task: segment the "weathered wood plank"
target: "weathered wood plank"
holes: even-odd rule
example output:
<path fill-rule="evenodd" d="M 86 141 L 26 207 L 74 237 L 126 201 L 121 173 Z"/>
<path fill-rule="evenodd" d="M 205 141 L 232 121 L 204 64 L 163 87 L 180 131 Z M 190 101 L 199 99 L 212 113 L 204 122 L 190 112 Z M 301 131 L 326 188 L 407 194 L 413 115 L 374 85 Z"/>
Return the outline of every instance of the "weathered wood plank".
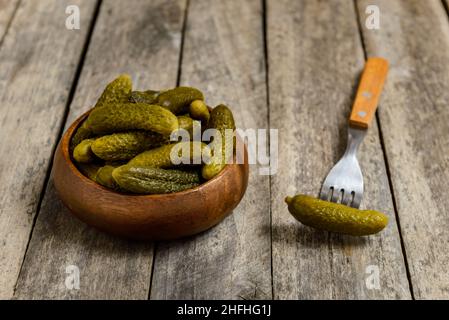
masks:
<path fill-rule="evenodd" d="M 19 0 L 0 0 L 0 44 L 7 30 L 8 25 L 10 24 L 16 9 L 19 2 Z"/>
<path fill-rule="evenodd" d="M 364 56 L 358 29 L 354 4 L 350 1 L 281 1 L 268 1 L 268 31 L 270 118 L 270 127 L 279 129 L 279 171 L 272 179 L 273 277 L 274 297 L 282 299 L 328 299 L 410 298 L 410 294 L 390 190 L 376 123 L 372 126 L 359 152 L 359 159 L 365 178 L 365 192 L 362 206 L 384 211 L 391 218 L 388 227 L 378 235 L 362 238 L 343 236 L 314 230 L 298 223 L 288 212 L 284 200 L 285 196 L 301 193 L 317 196 L 324 179 L 330 169 L 342 155 L 346 145 L 347 123 L 359 76 L 364 64 Z M 366 282 L 377 267 L 379 271 L 380 289 L 367 286 Z"/>
<path fill-rule="evenodd" d="M 45 0 L 41 1 L 22 1 L 8 32 L 0 49 L 0 136 L 2 140 L 0 147 L 0 226 L 0 298 L 10 298 L 20 270 L 49 163 L 51 155 L 61 124 L 71 86 L 95 6 L 95 2 L 82 0 L 72 1 L 60 1 Z M 66 14 L 65 9 L 68 4 L 74 4 L 80 7 L 85 27 L 80 30 L 69 31 L 65 27 Z"/>
<path fill-rule="evenodd" d="M 380 30 L 373 31 L 362 28 L 367 51 L 369 55 L 382 55 L 391 61 L 391 70 L 379 115 L 391 177 L 415 298 L 449 298 L 449 275 L 446 270 L 449 263 L 449 235 L 447 231 L 449 227 L 449 199 L 447 195 L 449 188 L 449 56 L 449 28 L 448 17 L 440 1 L 360 1 L 358 5 L 360 18 L 365 19 L 364 8 L 369 4 L 379 5 L 381 16 Z"/>
<path fill-rule="evenodd" d="M 257 166 L 251 166 L 250 185 L 243 200 L 233 214 L 217 226 L 201 235 L 178 241 L 162 243 L 157 246 L 151 293 L 151 299 L 256 299 L 271 298 L 270 247 L 269 177 L 258 175 Z M 188 13 L 182 68 L 182 84 L 198 87 L 205 92 L 207 103 L 214 106 L 220 103 L 226 103 L 232 108 L 239 128 L 267 128 L 267 113 L 264 52 L 261 1 L 225 1 L 191 0 Z"/>
<path fill-rule="evenodd" d="M 151 243 L 137 243 L 110 237 L 87 226 L 71 216 L 57 197 L 52 182 L 47 189 L 17 287 L 16 296 L 20 298 L 147 299 L 151 276 L 153 248 Z M 177 80 L 182 28 L 186 1 L 182 0 L 129 1 L 103 1 L 69 116 L 68 125 L 76 117 L 93 105 L 107 82 L 123 72 L 131 74 L 137 89 L 174 87 Z M 80 271 L 80 290 L 69 290 L 65 287 L 66 269 L 67 265 L 76 265 Z"/>

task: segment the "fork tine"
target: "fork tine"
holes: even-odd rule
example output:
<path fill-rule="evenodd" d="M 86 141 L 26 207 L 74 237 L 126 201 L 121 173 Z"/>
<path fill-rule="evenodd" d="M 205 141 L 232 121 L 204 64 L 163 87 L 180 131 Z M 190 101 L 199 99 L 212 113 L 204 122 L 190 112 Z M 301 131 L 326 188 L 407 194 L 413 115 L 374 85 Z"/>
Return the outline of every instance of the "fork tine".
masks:
<path fill-rule="evenodd" d="M 337 202 L 340 196 L 341 192 L 340 188 L 339 188 L 335 186 L 333 187 L 332 188 L 332 196 L 331 201 L 333 202 Z"/>
<path fill-rule="evenodd" d="M 350 127 L 349 130 L 349 136 L 347 150 L 340 160 L 331 168 L 322 185 L 322 189 L 320 195 L 320 199 L 328 201 L 358 208 L 361 202 L 363 194 L 363 177 L 356 155 L 357 146 L 358 147 L 367 131 L 355 129 Z"/>
<path fill-rule="evenodd" d="M 362 197 L 362 193 L 357 193 L 357 191 L 354 195 L 354 198 L 351 204 L 350 205 L 350 206 L 355 208 L 359 208 L 361 203 Z"/>
<path fill-rule="evenodd" d="M 330 190 L 328 186 L 324 184 L 323 183 L 320 193 L 320 199 L 326 201 L 329 199 L 329 194 Z"/>
<path fill-rule="evenodd" d="M 353 192 L 350 192 L 346 190 L 345 190 L 343 194 L 342 200 L 341 203 L 345 205 L 349 205 L 352 201 L 353 198 L 352 193 Z"/>

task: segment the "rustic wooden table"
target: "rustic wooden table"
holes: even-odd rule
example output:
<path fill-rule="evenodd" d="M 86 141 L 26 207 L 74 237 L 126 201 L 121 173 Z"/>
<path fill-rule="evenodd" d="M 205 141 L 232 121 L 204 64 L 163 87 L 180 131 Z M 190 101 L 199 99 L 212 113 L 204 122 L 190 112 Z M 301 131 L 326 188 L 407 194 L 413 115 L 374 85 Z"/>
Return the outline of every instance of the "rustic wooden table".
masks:
<path fill-rule="evenodd" d="M 166 299 L 179 298 L 282 299 L 449 298 L 449 68 L 449 25 L 447 0 L 362 0 L 358 1 L 226 0 L 102 0 L 0 0 L 0 298 L 57 298 Z M 51 172 L 53 151 L 65 128 L 79 115 L 93 105 L 105 84 L 121 72 L 132 74 L 136 88 L 164 88 L 179 85 L 192 85 L 204 91 L 211 106 L 224 101 L 231 106 L 240 128 L 274 128 L 279 130 L 279 170 L 274 176 L 261 176 L 253 165 L 247 194 L 234 213 L 216 227 L 198 236 L 171 242 L 140 243 L 118 239 L 96 231 L 72 217 L 55 194 Z M 386 212 L 390 218 L 390 225 L 380 234 L 364 238 L 355 238 L 315 231 L 298 224 L 288 213 L 283 198 L 298 192 L 316 195 L 327 172 L 343 152 L 346 142 L 346 124 L 359 76 L 367 56 L 385 56 L 392 65 L 375 122 L 360 151 L 360 160 L 367 185 L 363 206 Z M 68 30 L 65 25 L 67 5 L 79 6 L 81 22 L 79 30 Z M 366 8 L 371 3 L 380 8 L 380 30 L 365 28 Z M 79 269 L 80 289 L 65 285 L 73 264 Z"/>

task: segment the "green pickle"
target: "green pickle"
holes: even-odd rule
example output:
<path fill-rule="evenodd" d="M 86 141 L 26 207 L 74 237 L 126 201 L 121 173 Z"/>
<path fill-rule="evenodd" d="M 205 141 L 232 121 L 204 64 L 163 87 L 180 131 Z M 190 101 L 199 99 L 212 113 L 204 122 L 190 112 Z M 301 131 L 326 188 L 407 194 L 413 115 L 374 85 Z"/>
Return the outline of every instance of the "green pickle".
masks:
<path fill-rule="evenodd" d="M 165 135 L 170 135 L 171 132 L 178 129 L 178 120 L 175 115 L 166 109 L 156 105 L 150 105 L 142 103 L 122 103 L 119 107 L 113 104 L 100 108 L 94 108 L 87 119 L 88 125 L 95 134 L 107 134 L 121 131 L 138 130 L 147 130 L 156 132 Z"/>
<path fill-rule="evenodd" d="M 100 97 L 96 103 L 95 108 L 107 106 L 111 104 L 115 105 L 121 103 L 127 102 L 132 89 L 132 81 L 130 76 L 126 74 L 122 74 L 110 83 L 108 84 Z"/>
<path fill-rule="evenodd" d="M 133 131 L 129 132 L 115 133 L 110 135 L 106 135 L 98 138 L 93 142 L 91 148 L 94 154 L 101 159 L 108 161 L 114 161 L 127 160 L 148 149 L 158 147 L 166 142 L 168 140 L 161 135 L 150 131 Z"/>
<path fill-rule="evenodd" d="M 182 115 L 177 117 L 178 119 L 179 129 L 183 129 L 187 131 L 192 139 L 193 135 L 193 121 L 194 121 L 190 116 L 186 115 Z"/>
<path fill-rule="evenodd" d="M 108 161 L 115 161 L 128 160 L 146 150 L 158 147 L 162 145 L 170 143 L 169 137 L 150 131 L 130 131 L 128 132 L 121 132 L 103 136 L 96 139 L 92 144 L 91 148 L 94 154 L 99 158 Z M 192 137 L 193 121 L 189 116 L 177 116 L 179 127 L 189 132 Z"/>
<path fill-rule="evenodd" d="M 235 144 L 235 138 L 233 137 L 232 141 L 226 141 L 225 133 L 227 129 L 235 130 L 235 124 L 232 112 L 226 105 L 219 105 L 212 110 L 210 119 L 207 127 L 217 129 L 220 133 L 222 138 L 221 145 L 217 145 L 217 142 L 211 141 L 212 151 L 221 151 L 221 156 L 212 156 L 211 162 L 203 166 L 202 171 L 202 175 L 204 179 L 209 180 L 218 174 L 225 166 L 231 156 L 233 156 L 233 152 Z"/>
<path fill-rule="evenodd" d="M 82 163 L 87 163 L 92 162 L 95 160 L 95 156 L 91 149 L 91 146 L 94 141 L 94 139 L 85 139 L 75 147 L 73 153 L 73 157 L 77 162 Z"/>
<path fill-rule="evenodd" d="M 143 166 L 164 168 L 168 168 L 177 165 L 172 162 L 171 156 L 172 148 L 177 148 L 173 152 L 179 151 L 177 155 L 185 162 L 189 162 L 191 164 L 202 164 L 202 155 L 207 145 L 198 141 L 181 142 L 164 145 L 160 147 L 146 151 L 138 155 L 129 161 L 128 164 L 134 166 Z M 182 154 L 182 150 L 189 150 L 188 155 Z"/>
<path fill-rule="evenodd" d="M 200 181 L 198 172 L 192 172 L 169 169 L 169 170 L 151 167 L 140 167 L 128 165 L 124 165 L 115 169 L 112 173 L 113 178 L 122 189 L 130 192 L 142 194 L 152 194 L 177 192 L 198 186 Z"/>
<path fill-rule="evenodd" d="M 96 180 L 95 178 L 96 182 L 103 186 L 113 190 L 119 190 L 120 188 L 119 186 L 113 178 L 112 174 L 114 170 L 116 167 L 110 165 L 106 165 L 102 167 L 97 171 Z"/>
<path fill-rule="evenodd" d="M 318 229 L 357 236 L 363 236 L 377 233 L 386 227 L 388 223 L 388 217 L 382 213 L 372 210 L 361 210 L 340 204 L 325 201 L 304 195 L 297 195 L 293 197 L 287 197 L 285 200 L 288 205 L 289 212 L 300 222 L 308 226 Z"/>
<path fill-rule="evenodd" d="M 92 132 L 89 128 L 86 121 L 83 121 L 74 134 L 71 140 L 70 145 L 70 151 L 73 152 L 73 151 L 77 145 L 81 143 L 82 141 L 92 137 Z"/>
<path fill-rule="evenodd" d="M 122 103 L 127 101 L 132 89 L 132 81 L 129 75 L 123 74 L 118 77 L 110 83 L 108 84 L 100 97 L 96 103 L 95 108 L 104 106 L 108 104 L 113 104 Z M 93 136 L 93 133 L 89 126 L 87 121 L 84 121 L 81 125 L 76 131 L 73 136 L 70 143 L 70 152 L 73 152 L 74 148 L 80 143 L 84 140 L 89 138 Z"/>
<path fill-rule="evenodd" d="M 173 89 L 167 90 L 162 92 L 158 95 L 156 104 L 168 109 L 175 114 L 187 113 L 190 103 L 196 100 L 205 100 L 202 92 L 195 88 L 189 87 L 178 87 Z"/>
<path fill-rule="evenodd" d="M 147 179 L 155 179 L 179 183 L 182 184 L 200 183 L 200 174 L 196 171 L 192 171 L 172 169 L 163 169 L 154 167 L 134 166 L 127 164 L 117 168 L 114 171 L 113 175 L 116 180 L 119 180 L 121 176 L 128 175 L 129 177 Z"/>
<path fill-rule="evenodd" d="M 158 104 L 157 103 L 157 98 L 160 92 L 158 91 L 150 90 L 146 90 L 148 91 L 132 91 L 129 97 L 129 101 L 135 103 Z"/>
<path fill-rule="evenodd" d="M 210 114 L 209 110 L 207 106 L 203 100 L 194 100 L 190 105 L 189 110 L 190 116 L 194 119 L 202 121 L 202 122 L 207 124 L 210 118 Z"/>

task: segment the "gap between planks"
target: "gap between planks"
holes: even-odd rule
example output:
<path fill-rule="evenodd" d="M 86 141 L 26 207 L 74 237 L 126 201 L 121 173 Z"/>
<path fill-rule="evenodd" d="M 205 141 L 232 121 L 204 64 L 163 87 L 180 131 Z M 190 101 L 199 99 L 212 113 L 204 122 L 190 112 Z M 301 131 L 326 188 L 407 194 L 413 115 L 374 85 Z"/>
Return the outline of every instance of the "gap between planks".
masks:
<path fill-rule="evenodd" d="M 336 3 L 306 2 L 293 2 L 285 1 L 268 2 L 270 82 L 271 124 L 283 129 L 279 144 L 281 165 L 277 176 L 272 177 L 273 242 L 273 261 L 275 298 L 287 299 L 346 298 L 356 299 L 377 298 L 409 298 L 410 294 L 395 219 L 382 234 L 362 239 L 358 239 L 321 232 L 315 232 L 294 222 L 293 218 L 287 214 L 282 196 L 296 193 L 317 194 L 323 179 L 344 151 L 347 123 L 347 116 L 357 84 L 357 74 L 362 68 L 365 60 L 359 37 L 353 2 Z M 360 160 L 366 178 L 372 182 L 367 185 L 365 202 L 394 216 L 393 208 L 381 150 L 377 128 L 374 123 L 361 148 Z M 366 267 L 372 264 L 379 266 L 383 273 L 382 285 L 385 289 L 381 291 L 374 291 L 364 286 Z"/>
<path fill-rule="evenodd" d="M 64 132 L 64 128 L 70 109 L 77 86 L 89 45 L 97 19 L 101 4 L 103 0 L 97 0 L 97 1 L 87 33 L 85 42 L 84 42 L 82 51 L 80 56 L 69 93 L 63 116 L 60 122 L 60 127 L 53 147 L 51 153 L 51 157 L 47 169 L 44 181 L 39 198 L 35 215 L 34 215 L 30 233 L 20 269 L 14 288 L 13 296 L 14 296 L 17 288 L 17 283 L 20 277 L 25 259 L 33 233 L 34 229 L 42 204 L 47 188 L 50 177 L 53 164 L 53 157 L 60 139 Z"/>
<path fill-rule="evenodd" d="M 448 17 L 449 20 L 449 0 L 441 0 L 444 8 Z"/>
<path fill-rule="evenodd" d="M 185 299 L 218 298 L 242 299 L 261 298 L 270 298 L 272 289 L 270 260 L 269 201 L 266 197 L 269 193 L 268 179 L 259 177 L 253 171 L 252 180 L 242 201 L 232 214 L 218 225 L 210 230 L 191 238 L 176 241 L 160 243 L 157 250 L 150 299 L 181 298 Z M 212 106 L 225 101 L 233 109 L 237 122 L 251 128 L 267 128 L 266 108 L 265 64 L 263 56 L 263 34 L 261 0 L 256 0 L 243 3 L 236 1 L 221 1 L 190 0 L 181 73 L 181 84 L 194 86 L 202 89 Z M 208 15 L 200 14 L 208 9 Z"/>
<path fill-rule="evenodd" d="M 150 284 L 153 253 L 152 243 L 142 244 L 110 237 L 83 224 L 69 214 L 57 197 L 53 185 L 49 183 L 36 224 L 16 290 L 16 298 L 70 298 L 147 299 Z M 105 83 L 111 80 L 119 73 L 127 72 L 133 75 L 135 87 L 152 87 L 156 88 L 173 87 L 176 83 L 183 14 L 185 6 L 184 0 L 147 2 L 143 0 L 124 3 L 118 1 L 103 1 L 95 27 L 70 111 L 66 124 L 70 124 L 78 115 L 94 104 Z M 64 287 L 63 268 L 68 263 L 77 265 L 83 273 L 82 281 L 87 284 L 81 290 L 69 291 Z M 122 28 L 114 28 L 115 24 L 120 24 Z M 39 274 L 35 274 L 35 270 L 40 270 Z M 101 54 L 104 59 L 97 59 Z"/>
<path fill-rule="evenodd" d="M 267 0 L 261 0 L 262 4 L 262 26 L 264 51 L 265 69 L 266 100 L 267 108 L 267 119 L 268 129 L 271 129 L 270 114 L 269 110 L 270 110 L 269 70 L 268 47 L 268 40 L 267 17 Z M 269 207 L 270 225 L 270 247 L 271 279 L 271 295 L 274 300 L 273 269 L 273 235 L 272 212 L 272 182 L 271 175 L 268 176 L 269 184 L 269 195 L 270 203 Z M 268 140 L 268 147 L 270 151 L 271 139 L 269 135 Z M 271 164 L 271 157 L 270 159 L 270 166 Z"/>
<path fill-rule="evenodd" d="M 382 122 L 384 144 L 390 167 L 390 175 L 394 191 L 398 214 L 401 219 L 401 227 L 412 283 L 413 294 L 416 299 L 447 298 L 449 290 L 449 278 L 444 270 L 449 260 L 447 253 L 447 217 L 446 213 L 449 203 L 443 191 L 447 189 L 447 122 L 448 115 L 446 105 L 448 96 L 444 84 L 448 83 L 448 72 L 449 55 L 447 54 L 449 29 L 447 11 L 442 0 L 393 2 L 385 0 L 367 1 L 359 1 L 362 5 L 375 4 L 381 9 L 381 29 L 372 31 L 364 29 L 367 51 L 371 55 L 382 55 L 390 60 L 390 76 L 385 89 L 384 99 L 384 107 L 379 109 L 378 115 Z M 362 17 L 364 12 L 360 9 L 359 13 Z"/>
<path fill-rule="evenodd" d="M 185 37 L 189 10 L 190 4 L 190 0 L 186 0 L 185 8 L 184 11 L 184 15 L 181 33 L 181 37 L 179 54 L 177 75 L 176 86 L 180 86 L 182 66 L 184 46 Z M 151 292 L 153 281 L 153 276 L 155 267 L 155 263 L 157 255 L 158 246 L 159 242 L 155 241 L 153 244 L 153 256 L 151 268 L 150 280 L 149 289 L 147 295 L 147 300 L 151 300 Z"/>
<path fill-rule="evenodd" d="M 398 212 L 396 199 L 391 177 L 390 167 L 385 147 L 383 136 L 382 127 L 378 112 L 376 109 L 376 114 L 375 120 L 378 127 L 379 139 L 384 160 L 385 167 L 392 200 L 392 203 L 400 241 L 401 249 L 404 261 L 404 264 L 409 285 L 410 296 L 412 300 L 415 300 L 410 272 L 402 233 L 399 215 Z M 360 39 L 365 59 L 367 61 L 368 55 L 365 43 L 364 35 L 363 35 L 361 18 L 359 13 L 358 0 L 353 0 L 358 29 Z"/>
<path fill-rule="evenodd" d="M 0 37 L 0 49 L 8 33 L 11 25 L 15 17 L 22 0 L 17 0 L 15 5 L 9 18 L 8 21 L 5 26 L 3 34 Z M 8 1 L 10 0 L 6 0 Z"/>
<path fill-rule="evenodd" d="M 1 129 L 4 140 L 1 148 L 3 153 L 16 155 L 11 157 L 3 157 L 2 166 L 9 169 L 1 172 L 1 178 L 4 186 L 2 191 L 0 235 L 2 239 L 3 249 L 0 255 L 2 272 L 0 294 L 4 299 L 12 297 L 28 243 L 37 207 L 50 160 L 50 155 L 58 132 L 60 119 L 63 115 L 65 106 L 86 35 L 86 30 L 70 33 L 64 27 L 66 2 L 53 3 L 49 1 L 34 2 L 22 0 L 15 10 L 14 17 L 10 22 L 0 50 L 2 70 L 1 93 L 2 106 L 0 116 L 3 122 Z M 95 3 L 77 0 L 77 4 L 85 3 L 84 14 L 86 25 L 90 24 Z M 9 1 L 2 15 L 11 10 L 11 4 L 15 5 L 17 1 Z"/>

